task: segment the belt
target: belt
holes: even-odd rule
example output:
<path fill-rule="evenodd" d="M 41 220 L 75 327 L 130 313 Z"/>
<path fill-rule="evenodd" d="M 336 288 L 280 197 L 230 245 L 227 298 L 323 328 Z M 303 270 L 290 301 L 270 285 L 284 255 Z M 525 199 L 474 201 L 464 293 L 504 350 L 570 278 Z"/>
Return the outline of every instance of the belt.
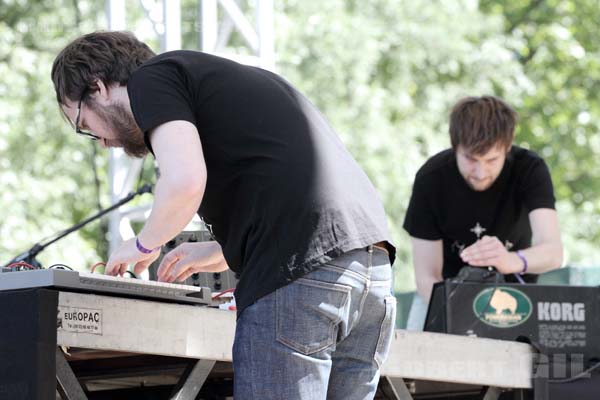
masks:
<path fill-rule="evenodd" d="M 383 241 L 381 242 L 380 242 L 372 244 L 372 246 L 382 250 L 387 254 L 389 255 L 389 252 L 387 248 L 387 242 Z"/>

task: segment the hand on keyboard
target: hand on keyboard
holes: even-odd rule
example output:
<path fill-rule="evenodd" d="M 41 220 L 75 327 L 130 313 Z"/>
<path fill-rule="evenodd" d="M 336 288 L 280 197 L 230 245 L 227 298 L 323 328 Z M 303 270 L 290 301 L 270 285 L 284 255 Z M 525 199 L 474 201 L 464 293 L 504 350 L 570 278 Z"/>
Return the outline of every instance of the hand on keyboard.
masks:
<path fill-rule="evenodd" d="M 186 279 L 194 273 L 199 272 L 221 272 L 227 270 L 228 266 L 224 258 L 220 245 L 214 241 L 206 242 L 191 242 L 183 243 L 167 254 L 163 259 L 158 269 L 157 273 L 159 280 L 167 282 L 182 281 Z"/>
<path fill-rule="evenodd" d="M 160 251 L 155 251 L 149 254 L 144 254 L 137 249 L 135 242 L 135 237 L 122 243 L 111 255 L 105 269 L 105 274 L 114 276 L 118 275 L 122 276 L 128 268 L 129 264 L 134 264 L 134 273 L 139 274 L 148 268 L 148 266 L 158 258 L 160 254 Z"/>

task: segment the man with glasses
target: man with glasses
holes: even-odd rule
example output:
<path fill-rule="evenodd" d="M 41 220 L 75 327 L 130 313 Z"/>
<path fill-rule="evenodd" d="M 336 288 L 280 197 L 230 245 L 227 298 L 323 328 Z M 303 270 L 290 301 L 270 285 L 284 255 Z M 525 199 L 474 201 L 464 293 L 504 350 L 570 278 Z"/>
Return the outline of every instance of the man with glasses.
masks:
<path fill-rule="evenodd" d="M 93 134 L 93 133 L 81 130 L 79 122 L 80 122 L 81 109 L 83 100 L 85 93 L 81 96 L 81 97 L 78 103 L 76 112 L 76 116 L 74 124 L 76 133 L 82 136 L 95 141 L 100 139 L 100 137 Z"/>
<path fill-rule="evenodd" d="M 241 275 L 235 294 L 238 316 L 233 354 L 236 398 L 275 399 L 327 398 L 332 399 L 370 399 L 375 395 L 380 366 L 387 356 L 394 326 L 395 301 L 391 293 L 391 264 L 395 251 L 390 242 L 384 210 L 373 186 L 317 109 L 285 80 L 270 72 L 199 52 L 177 51 L 157 55 L 130 34 L 122 32 L 96 32 L 76 39 L 57 55 L 51 75 L 62 112 L 73 122 L 77 133 L 98 141 L 103 147 L 122 147 L 126 153 L 139 158 L 152 151 L 161 170 L 151 214 L 136 238 L 125 242 L 111 254 L 106 269 L 107 274 L 123 274 L 130 265 L 138 274 L 158 257 L 160 247 L 181 231 L 197 211 L 212 226 L 216 241 L 182 245 L 165 256 L 158 270 L 159 279 L 169 282 L 184 280 L 194 272 L 220 272 L 229 267 Z"/>
<path fill-rule="evenodd" d="M 95 102 L 88 102 L 90 110 L 90 115 L 89 119 L 95 124 L 100 123 L 107 125 L 104 129 L 110 128 L 117 136 L 111 138 L 109 133 L 102 137 L 86 130 L 81 130 L 81 122 L 82 108 L 85 104 L 84 101 L 90 92 L 90 88 L 85 88 L 82 93 L 77 104 L 75 120 L 74 124 L 76 133 L 84 137 L 95 141 L 99 141 L 105 147 L 122 147 L 127 154 L 134 157 L 144 157 L 148 152 L 142 134 L 132 117 L 128 113 L 125 107 L 118 103 L 109 105 L 106 107 L 98 107 Z M 63 108 L 63 112 L 69 117 L 67 113 Z"/>

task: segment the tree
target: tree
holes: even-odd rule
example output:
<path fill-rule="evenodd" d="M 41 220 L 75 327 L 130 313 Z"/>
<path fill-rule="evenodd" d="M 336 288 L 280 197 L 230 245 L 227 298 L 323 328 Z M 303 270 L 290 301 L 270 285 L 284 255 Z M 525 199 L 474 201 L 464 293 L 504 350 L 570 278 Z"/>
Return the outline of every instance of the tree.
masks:
<path fill-rule="evenodd" d="M 595 32 L 600 13 L 596 0 L 532 0 L 516 2 L 505 0 L 457 1 L 343 0 L 314 1 L 290 0 L 276 2 L 277 71 L 305 93 L 323 111 L 379 190 L 387 210 L 392 233 L 399 250 L 396 266 L 397 289 L 409 290 L 414 287 L 408 239 L 401 226 L 417 168 L 431 155 L 449 145 L 447 120 L 450 106 L 464 95 L 495 94 L 507 99 L 520 113 L 517 143 L 537 151 L 548 161 L 554 180 L 564 239 L 571 262 L 592 263 L 598 253 L 593 244 L 600 237 L 598 184 L 600 171 L 595 156 L 600 148 L 598 131 L 600 67 Z M 75 223 L 90 215 L 100 204 L 108 206 L 106 154 L 95 155 L 92 145 L 77 138 L 58 112 L 48 72 L 55 55 L 67 42 L 80 34 L 107 26 L 102 2 L 59 0 L 50 5 L 42 0 L 6 1 L 0 3 L 0 180 L 4 185 L 0 197 L 0 252 L 12 256 L 41 238 Z M 44 264 L 68 261 L 86 263 L 106 258 L 105 229 L 97 223 L 43 253 Z M 182 29 L 184 48 L 198 49 L 197 1 L 185 0 Z M 128 2 L 128 24 L 134 32 L 145 13 Z M 93 158 L 97 167 L 97 180 L 91 166 Z M 151 40 L 154 50 L 158 50 L 156 39 Z"/>
<path fill-rule="evenodd" d="M 518 139 L 523 146 L 530 147 L 543 155 L 550 167 L 554 182 L 568 262 L 572 264 L 598 265 L 598 251 L 595 244 L 600 237 L 600 227 L 598 215 L 600 211 L 600 163 L 596 155 L 600 153 L 600 138 L 598 134 L 600 123 L 600 47 L 596 38 L 597 23 L 600 19 L 600 9 L 596 0 L 555 0 L 547 1 L 533 0 L 516 2 L 504 0 L 482 0 L 481 7 L 487 14 L 502 16 L 504 20 L 504 32 L 509 41 L 507 46 L 515 55 L 532 84 L 519 103 L 520 119 Z"/>
<path fill-rule="evenodd" d="M 278 17 L 278 65 L 282 74 L 299 87 L 318 105 L 342 136 L 347 146 L 366 170 L 383 197 L 398 252 L 396 264 L 396 288 L 403 291 L 413 289 L 414 283 L 408 236 L 401 228 L 416 171 L 426 158 L 449 145 L 447 121 L 449 109 L 454 102 L 465 95 L 492 93 L 511 99 L 520 99 L 531 85 L 520 64 L 506 46 L 501 16 L 483 14 L 473 2 L 434 2 L 423 0 L 404 2 L 386 0 L 362 1 L 331 0 L 326 2 L 310 2 L 290 0 L 280 5 Z"/>
<path fill-rule="evenodd" d="M 0 180 L 2 184 L 0 195 L 0 236 L 4 239 L 0 244 L 3 264 L 41 239 L 70 226 L 90 215 L 100 201 L 106 202 L 105 187 L 98 187 L 95 182 L 93 164 L 97 166 L 98 180 L 106 181 L 106 159 L 96 155 L 91 143 L 84 142 L 74 134 L 72 128 L 61 118 L 50 79 L 51 64 L 58 51 L 79 32 L 93 30 L 97 23 L 94 16 L 101 12 L 96 2 L 58 1 L 51 5 L 44 1 L 4 1 L 0 6 L 0 141 Z M 97 258 L 105 251 L 104 242 L 97 239 L 103 236 L 100 224 L 95 224 L 49 248 L 38 257 L 46 267 L 54 263 L 66 263 L 79 268 Z"/>

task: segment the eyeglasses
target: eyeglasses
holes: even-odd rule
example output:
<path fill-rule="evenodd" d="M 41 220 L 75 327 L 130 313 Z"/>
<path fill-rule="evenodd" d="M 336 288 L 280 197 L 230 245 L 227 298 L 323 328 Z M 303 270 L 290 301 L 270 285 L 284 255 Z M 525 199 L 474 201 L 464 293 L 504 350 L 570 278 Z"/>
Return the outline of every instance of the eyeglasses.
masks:
<path fill-rule="evenodd" d="M 100 139 L 100 137 L 90 132 L 81 130 L 79 126 L 80 115 L 82 102 L 85 97 L 87 94 L 88 90 L 86 89 L 83 93 L 79 101 L 77 108 L 77 112 L 75 122 L 75 130 L 77 134 L 82 135 L 82 136 L 95 141 Z"/>

